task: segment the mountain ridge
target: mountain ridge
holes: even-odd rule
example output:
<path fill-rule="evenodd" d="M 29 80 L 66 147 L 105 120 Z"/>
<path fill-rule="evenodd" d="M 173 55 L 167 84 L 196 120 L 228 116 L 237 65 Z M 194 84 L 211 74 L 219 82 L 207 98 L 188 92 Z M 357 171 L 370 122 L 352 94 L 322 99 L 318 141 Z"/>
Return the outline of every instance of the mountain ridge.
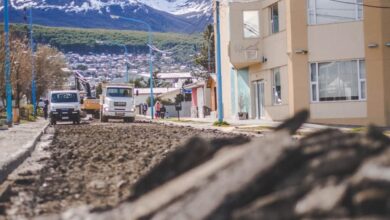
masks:
<path fill-rule="evenodd" d="M 112 20 L 110 17 L 111 14 L 127 17 L 141 19 L 150 24 L 153 31 L 164 32 L 190 33 L 201 32 L 206 25 L 212 22 L 212 9 L 211 0 L 125 0 L 33 0 L 33 20 L 35 24 L 51 26 L 90 28 L 124 29 L 137 30 L 146 30 L 144 26 L 139 24 L 123 20 Z M 24 22 L 24 13 L 23 9 L 31 5 L 28 0 L 10 0 L 10 18 L 11 22 L 20 23 Z M 0 11 L 2 18 L 2 1 Z"/>

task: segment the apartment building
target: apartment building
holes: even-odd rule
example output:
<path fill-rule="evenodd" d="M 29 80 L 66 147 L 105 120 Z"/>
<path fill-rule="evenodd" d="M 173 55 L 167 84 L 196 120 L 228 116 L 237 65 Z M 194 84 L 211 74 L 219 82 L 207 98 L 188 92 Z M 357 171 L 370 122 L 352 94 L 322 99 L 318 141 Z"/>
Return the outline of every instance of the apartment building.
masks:
<path fill-rule="evenodd" d="M 238 118 L 239 113 L 247 113 L 251 119 L 283 120 L 303 109 L 309 109 L 311 114 L 310 121 L 317 123 L 363 125 L 373 123 L 383 126 L 390 126 L 390 54 L 390 1 L 376 0 L 264 0 L 252 1 L 233 0 L 220 2 L 221 44 L 224 118 Z M 370 5 L 376 7 L 367 7 L 362 4 Z"/>

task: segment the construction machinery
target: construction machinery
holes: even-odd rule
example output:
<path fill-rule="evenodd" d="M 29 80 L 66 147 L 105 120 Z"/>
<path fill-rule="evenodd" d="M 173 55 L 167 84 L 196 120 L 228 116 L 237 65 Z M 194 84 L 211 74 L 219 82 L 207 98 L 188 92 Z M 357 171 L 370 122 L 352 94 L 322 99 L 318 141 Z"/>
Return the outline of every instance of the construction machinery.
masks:
<path fill-rule="evenodd" d="M 95 97 L 92 96 L 91 88 L 90 84 L 79 72 L 75 71 L 74 73 L 76 89 L 80 91 L 80 95 L 82 96 L 82 101 L 81 110 L 87 114 L 92 114 L 95 118 L 99 119 L 100 110 L 100 106 L 99 99 Z"/>

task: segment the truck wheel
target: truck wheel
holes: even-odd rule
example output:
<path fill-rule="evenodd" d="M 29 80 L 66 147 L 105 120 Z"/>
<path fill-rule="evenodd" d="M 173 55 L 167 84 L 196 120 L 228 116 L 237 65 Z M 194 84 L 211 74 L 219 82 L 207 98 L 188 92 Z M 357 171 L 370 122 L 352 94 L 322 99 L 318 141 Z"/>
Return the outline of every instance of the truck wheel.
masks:
<path fill-rule="evenodd" d="M 124 118 L 124 122 L 129 123 L 130 123 L 134 122 L 135 118 L 133 117 L 126 117 L 128 118 Z"/>
<path fill-rule="evenodd" d="M 54 118 L 50 118 L 50 125 L 56 125 L 56 120 Z"/>
<path fill-rule="evenodd" d="M 103 116 L 101 116 L 101 122 L 106 123 L 104 122 L 108 122 L 108 121 L 107 117 Z"/>
<path fill-rule="evenodd" d="M 95 112 L 94 114 L 94 118 L 97 119 L 101 118 L 100 117 L 100 113 L 99 112 Z"/>
<path fill-rule="evenodd" d="M 104 114 L 100 114 L 100 121 L 103 123 L 108 122 L 108 118 L 105 116 L 102 115 Z"/>

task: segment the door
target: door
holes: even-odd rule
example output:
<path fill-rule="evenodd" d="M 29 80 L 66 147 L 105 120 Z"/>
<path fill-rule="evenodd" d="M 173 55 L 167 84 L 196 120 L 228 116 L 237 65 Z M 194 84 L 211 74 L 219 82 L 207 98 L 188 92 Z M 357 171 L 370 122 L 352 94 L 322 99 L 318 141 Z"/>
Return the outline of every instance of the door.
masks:
<path fill-rule="evenodd" d="M 263 118 L 265 116 L 264 99 L 264 81 L 262 80 L 258 81 L 256 81 L 253 83 L 255 95 L 255 102 L 256 110 L 255 108 L 256 114 L 256 118 L 259 119 Z"/>
<path fill-rule="evenodd" d="M 204 91 L 202 87 L 199 87 L 197 90 L 197 100 L 198 112 L 199 118 L 204 118 L 204 114 L 203 107 L 205 105 L 204 102 Z"/>

